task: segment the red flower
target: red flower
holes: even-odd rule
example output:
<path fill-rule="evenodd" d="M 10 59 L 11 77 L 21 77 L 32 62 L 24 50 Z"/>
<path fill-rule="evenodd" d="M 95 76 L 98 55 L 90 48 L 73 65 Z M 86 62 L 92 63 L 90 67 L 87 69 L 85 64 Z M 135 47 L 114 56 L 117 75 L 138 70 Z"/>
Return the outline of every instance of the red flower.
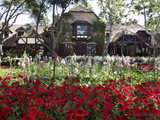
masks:
<path fill-rule="evenodd" d="M 0 113 L 0 119 L 2 117 L 6 117 L 10 114 L 11 110 L 11 108 L 7 106 L 8 107 L 5 107 L 1 108 Z"/>
<path fill-rule="evenodd" d="M 11 76 L 9 75 L 3 80 L 11 80 Z"/>
<path fill-rule="evenodd" d="M 6 86 L 7 84 L 5 80 L 4 80 L 1 82 L 3 86 Z"/>
<path fill-rule="evenodd" d="M 19 120 L 27 120 L 26 117 L 24 117 Z"/>
<path fill-rule="evenodd" d="M 84 120 L 84 117 L 88 115 L 88 114 L 85 110 L 78 108 L 77 109 L 75 112 L 74 116 L 74 120 Z"/>
<path fill-rule="evenodd" d="M 35 84 L 38 86 L 42 83 L 41 82 L 40 80 L 36 80 Z"/>
<path fill-rule="evenodd" d="M 73 120 L 74 115 L 74 111 L 72 110 L 70 110 L 67 114 L 65 118 L 65 120 Z"/>
<path fill-rule="evenodd" d="M 45 109 L 55 108 L 53 107 L 55 107 L 54 102 L 48 102 L 46 103 L 45 104 Z"/>
<path fill-rule="evenodd" d="M 39 98 L 36 98 L 35 101 L 36 104 L 39 105 L 44 105 L 44 103 L 43 99 Z"/>
<path fill-rule="evenodd" d="M 68 80 L 69 77 L 67 76 L 66 75 L 65 80 Z"/>
<path fill-rule="evenodd" d="M 44 118 L 45 120 L 45 114 L 44 113 L 40 111 L 39 113 L 38 111 L 37 117 L 43 120 Z"/>
<path fill-rule="evenodd" d="M 19 78 L 24 78 L 26 76 L 19 74 L 18 75 Z"/>
<path fill-rule="evenodd" d="M 53 81 L 54 79 L 54 77 L 51 77 L 50 80 Z"/>

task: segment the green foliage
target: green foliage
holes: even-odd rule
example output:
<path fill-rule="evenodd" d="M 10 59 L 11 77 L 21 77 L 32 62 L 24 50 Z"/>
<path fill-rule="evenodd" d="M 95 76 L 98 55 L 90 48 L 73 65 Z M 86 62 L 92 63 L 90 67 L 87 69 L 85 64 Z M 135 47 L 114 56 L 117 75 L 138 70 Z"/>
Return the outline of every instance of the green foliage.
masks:
<path fill-rule="evenodd" d="M 160 1 L 158 0 L 140 0 L 136 1 L 138 0 L 133 0 L 132 3 L 133 7 L 134 6 L 133 10 L 140 15 L 143 15 L 144 17 L 144 24 L 146 28 L 152 29 L 158 27 L 160 22 L 160 17 L 159 15 L 160 11 L 159 7 Z"/>
<path fill-rule="evenodd" d="M 101 33 L 104 34 L 105 32 L 105 23 L 99 19 L 99 20 L 93 22 L 92 29 L 93 27 L 92 31 L 95 32 Z"/>
<path fill-rule="evenodd" d="M 105 39 L 105 23 L 103 21 L 99 20 L 95 21 L 94 21 L 92 25 L 92 30 L 91 30 L 93 33 L 92 41 L 97 42 L 95 43 L 99 44 L 103 46 Z"/>
<path fill-rule="evenodd" d="M 64 22 L 63 22 L 62 26 L 62 30 L 58 43 L 64 42 L 67 41 L 67 42 L 71 41 L 72 33 L 72 27 L 70 23 Z"/>
<path fill-rule="evenodd" d="M 74 4 L 82 1 L 83 0 L 48 0 L 48 4 L 52 4 L 51 5 L 55 4 L 62 8 L 66 9 L 70 4 Z"/>
<path fill-rule="evenodd" d="M 85 2 L 80 2 L 77 4 L 75 5 L 78 6 L 82 6 L 87 9 L 91 11 L 94 11 L 93 7 L 85 0 L 83 1 Z"/>
<path fill-rule="evenodd" d="M 124 13 L 125 7 L 125 2 L 122 0 L 99 0 L 98 3 L 99 6 L 101 11 L 100 13 L 100 17 L 103 18 L 104 18 L 105 21 L 111 24 L 113 24 L 120 23 Z"/>
<path fill-rule="evenodd" d="M 116 60 L 112 60 L 112 58 L 107 58 L 107 63 L 104 61 L 102 65 L 101 62 L 101 58 L 99 57 L 91 57 L 87 59 L 93 58 L 94 62 L 92 63 L 88 62 L 83 56 L 75 58 L 77 56 L 72 56 L 74 57 L 59 60 L 62 62 L 56 62 L 55 76 L 53 76 L 54 70 L 54 66 L 53 62 L 38 62 L 35 60 L 30 62 L 30 65 L 26 60 L 25 64 L 26 64 L 25 68 L 20 68 L 22 67 L 16 68 L 12 67 L 12 68 L 0 69 L 0 76 L 2 77 L 6 77 L 9 73 L 13 79 L 14 77 L 18 75 L 16 74 L 22 74 L 28 77 L 29 78 L 39 79 L 43 80 L 44 83 L 48 83 L 51 82 L 49 78 L 54 77 L 54 83 L 60 86 L 66 76 L 72 76 L 77 79 L 80 80 L 80 84 L 83 85 L 87 85 L 85 86 L 91 85 L 104 84 L 102 83 L 106 80 L 110 80 L 111 79 L 118 80 L 122 78 L 125 78 L 128 82 L 129 83 L 133 84 L 142 83 L 146 81 L 152 81 L 156 80 L 159 81 L 160 79 L 160 74 L 158 70 L 159 69 L 144 69 L 138 68 L 133 66 L 127 65 L 128 63 L 123 64 L 122 59 L 126 60 L 128 58 L 120 58 L 120 61 Z M 146 63 L 150 65 L 151 64 L 159 63 L 158 62 L 152 63 L 152 58 L 150 61 L 138 58 L 131 58 L 135 64 L 142 63 L 146 62 Z"/>

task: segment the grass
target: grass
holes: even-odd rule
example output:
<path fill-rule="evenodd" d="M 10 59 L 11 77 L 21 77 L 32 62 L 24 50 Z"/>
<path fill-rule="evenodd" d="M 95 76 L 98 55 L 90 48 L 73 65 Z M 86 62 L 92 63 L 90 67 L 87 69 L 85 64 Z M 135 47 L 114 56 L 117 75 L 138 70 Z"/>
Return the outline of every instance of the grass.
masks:
<path fill-rule="evenodd" d="M 73 58 L 70 58 L 64 62 L 56 62 L 55 67 L 53 62 L 37 62 L 36 60 L 28 62 L 28 60 L 22 62 L 25 64 L 25 70 L 21 67 L 16 67 L 18 68 L 13 67 L 4 69 L 0 69 L 0 76 L 4 78 L 5 77 L 9 74 L 10 74 L 12 78 L 16 78 L 17 74 L 21 74 L 28 77 L 29 78 L 36 78 L 45 81 L 50 81 L 50 77 L 54 77 L 54 79 L 58 84 L 63 81 L 66 76 L 72 76 L 80 80 L 82 84 L 94 84 L 92 85 L 99 84 L 103 84 L 103 81 L 112 79 L 115 80 L 119 80 L 123 78 L 127 79 L 129 78 L 128 82 L 132 83 L 133 84 L 137 84 L 137 82 L 141 82 L 140 83 L 148 81 L 160 81 L 160 72 L 156 69 L 150 70 L 152 69 L 142 69 L 136 68 L 136 63 L 133 68 L 131 65 L 133 64 L 129 64 L 131 59 L 136 62 L 137 58 L 126 58 L 121 57 L 117 58 L 117 57 L 113 58 L 112 57 L 108 58 L 105 59 L 102 65 L 102 61 L 101 57 L 94 57 L 94 62 L 87 62 L 89 61 L 85 59 L 88 57 L 82 57 L 78 58 L 77 56 L 77 60 L 78 61 L 74 60 L 74 55 Z M 122 64 L 122 58 L 125 60 L 126 64 Z M 146 57 L 145 60 L 141 59 L 141 61 L 146 61 L 145 63 L 147 63 L 147 61 Z M 116 62 L 114 61 L 115 59 L 116 58 Z"/>
<path fill-rule="evenodd" d="M 56 70 L 54 78 L 56 84 L 60 85 L 60 83 L 64 80 L 65 76 L 72 76 L 80 80 L 82 84 L 89 85 L 103 84 L 103 81 L 112 79 L 115 80 L 119 80 L 123 78 L 127 79 L 128 82 L 133 84 L 137 84 L 137 82 L 141 82 L 140 83 L 148 81 L 160 81 L 160 72 L 159 72 L 156 70 L 146 70 L 134 68 L 131 68 L 127 66 L 116 66 L 114 65 L 110 66 L 106 65 L 100 66 L 98 64 L 94 64 L 91 68 L 87 65 L 81 65 L 77 64 L 73 65 L 65 64 L 67 65 L 58 64 L 57 62 L 56 66 Z M 49 82 L 51 77 L 53 77 L 54 73 L 53 69 L 53 65 L 49 63 L 43 63 L 39 64 L 34 64 L 24 69 L 20 68 L 16 68 L 12 67 L 13 68 L 0 69 L 0 76 L 4 78 L 5 77 L 9 74 L 10 74 L 13 79 L 19 74 L 32 78 L 36 78 L 40 79 L 44 82 Z"/>
<path fill-rule="evenodd" d="M 22 71 L 22 69 L 12 68 L 0 68 L 0 77 L 4 77 L 3 78 L 7 76 L 9 74 L 13 76 L 17 74 L 21 71 Z"/>

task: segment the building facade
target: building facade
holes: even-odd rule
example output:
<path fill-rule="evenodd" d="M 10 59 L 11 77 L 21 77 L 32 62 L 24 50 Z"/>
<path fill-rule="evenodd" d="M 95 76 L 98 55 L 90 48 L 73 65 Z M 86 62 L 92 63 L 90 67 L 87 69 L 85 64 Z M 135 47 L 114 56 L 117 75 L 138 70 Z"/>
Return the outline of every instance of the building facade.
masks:
<path fill-rule="evenodd" d="M 60 56 L 65 56 L 74 54 L 81 55 L 94 55 L 101 54 L 102 52 L 105 35 L 105 24 L 101 22 L 95 13 L 81 6 L 78 6 L 73 8 L 63 16 L 63 27 L 59 39 L 57 40 L 56 51 Z M 41 25 L 38 29 L 38 35 L 36 32 L 36 27 L 34 26 L 27 25 L 25 26 L 13 26 L 9 29 L 13 32 L 12 33 L 8 35 L 5 39 L 3 43 L 3 48 L 5 53 L 7 53 L 7 49 L 8 50 L 12 51 L 12 53 L 17 53 L 20 57 L 24 51 L 25 51 L 33 56 L 38 53 L 39 49 L 43 47 L 45 51 L 44 53 L 47 54 L 47 48 L 41 43 L 44 43 L 49 46 L 50 44 L 51 46 L 50 39 L 52 33 L 53 32 L 49 30 L 53 27 L 49 27 L 46 31 Z M 53 33 L 56 34 L 56 28 Z M 68 13 L 71 16 L 67 17 Z M 100 25 L 102 29 L 99 29 Z"/>
<path fill-rule="evenodd" d="M 112 33 L 110 42 L 109 47 L 109 54 L 112 55 L 116 55 L 133 56 L 149 56 L 153 54 L 154 46 L 152 44 L 152 35 L 146 30 L 141 26 L 138 24 L 125 25 L 117 24 L 118 25 L 113 25 Z M 106 29 L 107 33 L 110 34 L 109 31 L 109 26 L 107 26 Z"/>

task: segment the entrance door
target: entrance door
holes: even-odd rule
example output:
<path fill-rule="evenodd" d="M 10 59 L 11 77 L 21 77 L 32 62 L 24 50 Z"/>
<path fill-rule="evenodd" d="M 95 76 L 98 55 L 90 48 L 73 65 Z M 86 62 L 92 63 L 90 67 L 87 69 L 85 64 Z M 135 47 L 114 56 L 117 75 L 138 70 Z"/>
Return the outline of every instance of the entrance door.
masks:
<path fill-rule="evenodd" d="M 88 55 L 96 55 L 96 44 L 88 44 L 87 47 Z"/>
<path fill-rule="evenodd" d="M 136 49 L 135 45 L 128 45 L 127 49 L 128 51 L 128 55 L 131 56 L 135 56 L 136 54 Z"/>

